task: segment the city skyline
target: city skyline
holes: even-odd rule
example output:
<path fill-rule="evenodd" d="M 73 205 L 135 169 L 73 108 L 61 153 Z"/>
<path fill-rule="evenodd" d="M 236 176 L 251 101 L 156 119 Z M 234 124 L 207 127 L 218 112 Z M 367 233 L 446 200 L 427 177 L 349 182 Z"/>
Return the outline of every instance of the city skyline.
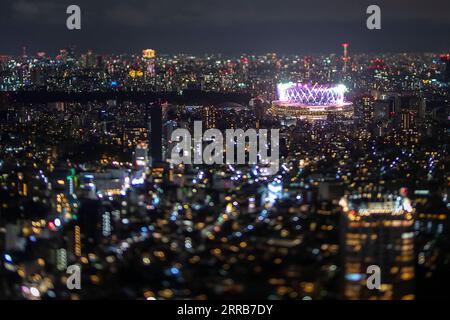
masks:
<path fill-rule="evenodd" d="M 0 13 L 0 229 L 0 300 L 178 300 L 164 310 L 168 316 L 253 315 L 272 315 L 281 309 L 276 300 L 420 300 L 449 298 L 450 234 L 450 29 L 449 0 L 380 0 L 381 23 L 366 24 L 369 0 L 279 0 L 229 0 L 107 1 L 3 0 Z M 221 309 L 211 307 L 212 300 L 257 299 L 254 308 L 242 302 L 221 303 Z M 81 7 L 81 31 L 76 17 L 66 24 L 68 5 Z M 211 300 L 201 307 L 194 307 L 198 300 Z"/>

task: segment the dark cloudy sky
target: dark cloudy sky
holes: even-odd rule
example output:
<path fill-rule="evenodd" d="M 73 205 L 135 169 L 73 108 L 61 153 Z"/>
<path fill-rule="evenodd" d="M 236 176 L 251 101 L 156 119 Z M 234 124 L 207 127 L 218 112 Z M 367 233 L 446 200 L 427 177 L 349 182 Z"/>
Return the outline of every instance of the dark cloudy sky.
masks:
<path fill-rule="evenodd" d="M 62 47 L 74 44 L 81 50 L 91 48 L 100 53 L 140 52 L 142 48 L 150 47 L 165 53 L 212 53 L 216 52 L 231 53 L 259 53 L 268 52 L 291 53 L 326 53 L 340 51 L 339 44 L 345 41 L 350 42 L 352 51 L 367 52 L 445 51 L 450 49 L 450 0 L 158 0 L 0 0 L 0 53 L 17 54 L 23 45 L 28 46 L 30 51 L 44 50 L 51 53 Z M 371 4 L 378 4 L 382 10 L 382 31 L 370 31 L 366 29 L 366 7 Z M 78 4 L 82 10 L 82 31 L 69 31 L 66 27 L 66 7 L 71 4 Z"/>

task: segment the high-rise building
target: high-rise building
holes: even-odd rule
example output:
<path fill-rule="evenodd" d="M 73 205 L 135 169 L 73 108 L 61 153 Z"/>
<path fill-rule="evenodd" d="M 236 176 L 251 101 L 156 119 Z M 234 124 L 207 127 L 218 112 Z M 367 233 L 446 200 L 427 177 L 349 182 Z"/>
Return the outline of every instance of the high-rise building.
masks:
<path fill-rule="evenodd" d="M 140 168 L 144 168 L 148 163 L 148 149 L 147 144 L 143 143 L 139 143 L 141 144 L 137 145 L 133 154 L 133 163 L 135 167 Z"/>
<path fill-rule="evenodd" d="M 216 124 L 217 118 L 217 111 L 215 107 L 213 106 L 204 106 L 202 109 L 202 115 L 203 127 L 206 131 L 208 129 L 217 128 L 217 122 Z"/>
<path fill-rule="evenodd" d="M 377 121 L 384 121 L 388 119 L 389 119 L 390 111 L 391 109 L 390 102 L 386 100 L 379 100 L 375 102 L 374 107 L 374 120 Z"/>
<path fill-rule="evenodd" d="M 410 201 L 404 194 L 395 195 L 391 194 L 387 195 L 376 191 L 359 192 L 343 197 L 340 202 L 344 212 L 341 217 L 341 228 L 342 232 L 341 245 L 343 264 L 342 296 L 344 299 L 357 300 L 379 299 L 384 300 L 414 299 L 413 290 L 415 270 L 414 241 L 414 232 L 413 227 L 415 214 Z M 380 289 L 370 289 L 368 285 L 368 266 L 375 266 L 380 268 Z"/>
<path fill-rule="evenodd" d="M 447 291 L 447 282 L 441 277 L 448 274 L 448 269 L 439 262 L 446 259 L 446 254 L 448 246 L 445 245 L 450 224 L 449 213 L 446 204 L 443 200 L 439 189 L 428 188 L 416 189 L 414 193 L 414 200 L 417 218 L 414 227 L 416 234 L 415 249 L 417 256 L 417 271 L 416 275 L 417 281 L 417 291 L 418 299 L 432 299 L 438 296 L 440 291 Z"/>
<path fill-rule="evenodd" d="M 413 129 L 414 128 L 417 116 L 416 112 L 408 110 L 405 110 L 401 112 L 401 126 L 402 130 L 408 131 Z"/>
<path fill-rule="evenodd" d="M 375 115 L 375 103 L 372 97 L 367 95 L 363 96 L 355 101 L 355 119 L 356 117 L 358 123 L 365 124 L 370 124 L 373 122 Z"/>
<path fill-rule="evenodd" d="M 142 52 L 142 58 L 144 73 L 144 80 L 146 85 L 146 89 L 155 90 L 156 92 L 156 51 L 153 49 L 144 49 Z"/>
<path fill-rule="evenodd" d="M 261 123 L 266 115 L 266 113 L 269 108 L 270 104 L 266 102 L 263 99 L 259 98 L 255 98 L 250 101 L 250 107 L 253 108 L 256 121 L 256 128 L 260 128 Z"/>
<path fill-rule="evenodd" d="M 162 108 L 161 103 L 157 102 L 159 103 L 154 103 L 147 107 L 147 116 L 149 128 L 148 132 L 150 153 L 152 164 L 162 161 L 162 153 L 163 155 L 162 146 L 162 123 L 163 119 L 162 114 Z"/>
<path fill-rule="evenodd" d="M 172 151 L 175 145 L 176 145 L 176 141 L 172 141 L 172 133 L 178 128 L 178 124 L 177 121 L 172 120 L 168 120 L 164 122 L 163 127 L 163 161 L 166 161 L 171 158 Z"/>
<path fill-rule="evenodd" d="M 96 57 L 92 50 L 90 48 L 87 53 L 85 57 L 85 67 L 88 68 L 94 68 L 96 63 Z"/>
<path fill-rule="evenodd" d="M 446 55 L 441 55 L 441 57 L 440 57 L 443 64 L 443 70 L 442 74 L 443 74 L 442 80 L 445 82 L 450 82 L 450 54 L 444 54 Z"/>

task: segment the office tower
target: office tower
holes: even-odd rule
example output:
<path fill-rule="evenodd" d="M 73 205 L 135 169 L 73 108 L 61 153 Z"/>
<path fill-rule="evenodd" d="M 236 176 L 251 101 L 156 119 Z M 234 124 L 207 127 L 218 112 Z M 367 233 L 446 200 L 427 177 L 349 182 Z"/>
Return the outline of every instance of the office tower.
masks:
<path fill-rule="evenodd" d="M 44 74 L 42 69 L 38 67 L 36 67 L 31 70 L 31 81 L 34 86 L 42 86 L 44 83 Z"/>
<path fill-rule="evenodd" d="M 442 80 L 445 82 L 450 82 L 450 54 L 443 54 L 445 55 L 441 55 L 440 58 L 442 62 L 443 66 L 442 73 Z"/>
<path fill-rule="evenodd" d="M 417 256 L 417 273 L 416 271 L 418 299 L 429 299 L 440 296 L 440 292 L 447 292 L 447 280 L 448 268 L 440 262 L 447 259 L 448 245 L 446 241 L 450 225 L 449 214 L 446 204 L 443 200 L 441 194 L 442 190 L 437 189 L 433 186 L 425 187 L 414 191 L 414 202 L 416 207 L 417 217 L 414 228 L 416 233 L 415 249 Z"/>
<path fill-rule="evenodd" d="M 64 248 L 59 248 L 55 250 L 55 261 L 56 267 L 58 271 L 63 271 L 64 273 L 67 269 L 68 263 L 68 259 L 67 250 Z"/>
<path fill-rule="evenodd" d="M 203 126 L 204 130 L 215 128 L 217 127 L 217 111 L 215 107 L 213 106 L 204 106 L 202 109 L 202 118 Z"/>
<path fill-rule="evenodd" d="M 156 51 L 152 49 L 144 49 L 142 52 L 142 58 L 144 74 L 144 79 L 146 87 L 146 89 L 151 90 L 155 90 L 156 92 Z"/>
<path fill-rule="evenodd" d="M 67 225 L 66 230 L 67 228 L 68 238 L 67 245 L 68 247 L 66 251 L 67 255 L 67 259 L 69 263 L 70 262 L 76 261 L 81 257 L 82 253 L 82 239 L 81 228 L 78 222 L 72 221 Z"/>
<path fill-rule="evenodd" d="M 178 128 L 178 124 L 177 121 L 172 120 L 168 120 L 164 122 L 163 129 L 163 161 L 166 161 L 171 158 L 172 151 L 177 142 L 176 141 L 172 141 L 172 133 Z"/>
<path fill-rule="evenodd" d="M 305 57 L 303 61 L 304 75 L 305 79 L 310 79 L 311 75 L 312 59 L 311 57 Z"/>
<path fill-rule="evenodd" d="M 395 117 L 401 113 L 403 105 L 403 100 L 401 94 L 396 94 L 391 98 L 393 99 L 391 113 L 392 114 L 394 118 Z"/>
<path fill-rule="evenodd" d="M 147 115 L 149 130 L 149 143 L 150 153 L 152 164 L 163 161 L 162 160 L 162 108 L 161 103 L 157 102 L 159 103 L 154 103 L 147 107 Z"/>
<path fill-rule="evenodd" d="M 141 144 L 137 145 L 133 154 L 133 163 L 135 167 L 140 168 L 144 168 L 148 163 L 148 148 L 147 144 L 143 143 L 139 143 Z"/>
<path fill-rule="evenodd" d="M 112 232 L 112 227 L 111 214 L 109 211 L 105 211 L 102 215 L 102 236 L 105 238 L 107 238 L 111 236 Z"/>
<path fill-rule="evenodd" d="M 86 55 L 84 56 L 85 58 L 84 64 L 85 68 L 91 69 L 95 67 L 96 63 L 96 57 L 94 53 L 93 54 L 93 50 L 89 49 Z"/>
<path fill-rule="evenodd" d="M 374 119 L 375 113 L 375 103 L 372 97 L 367 95 L 368 96 L 363 96 L 355 101 L 355 119 L 356 117 L 358 123 L 367 125 L 372 123 Z"/>
<path fill-rule="evenodd" d="M 340 202 L 343 212 L 341 216 L 341 247 L 343 263 L 342 298 L 353 300 L 380 299 L 381 300 L 414 299 L 413 289 L 415 270 L 414 247 L 414 234 L 413 230 L 414 218 L 414 211 L 408 198 L 404 195 L 382 194 L 378 190 L 356 192 L 342 198 Z M 369 289 L 367 282 L 369 275 L 367 270 L 369 266 L 376 266 L 380 268 L 380 289 Z"/>
<path fill-rule="evenodd" d="M 58 60 L 62 61 L 63 63 L 67 63 L 69 54 L 68 55 L 68 50 L 66 49 L 60 49 L 60 54 L 55 58 Z"/>
<path fill-rule="evenodd" d="M 26 45 L 25 47 L 24 45 L 22 48 L 22 58 L 25 60 L 28 58 L 27 49 Z"/>
<path fill-rule="evenodd" d="M 77 219 L 72 221 L 72 224 L 69 229 L 71 234 L 70 242 L 72 256 L 79 257 L 84 253 L 88 253 L 101 243 L 103 238 L 108 237 L 112 229 L 110 211 L 103 203 L 99 203 L 95 200 L 85 198 L 80 201 L 80 208 L 78 212 Z"/>
<path fill-rule="evenodd" d="M 374 120 L 377 121 L 384 121 L 388 119 L 389 117 L 391 107 L 390 106 L 390 102 L 386 100 L 379 100 L 375 102 L 374 107 Z"/>
<path fill-rule="evenodd" d="M 259 98 L 255 98 L 250 101 L 250 106 L 253 110 L 256 121 L 256 128 L 259 128 L 265 116 L 269 106 L 270 105 L 263 100 L 264 99 Z"/>
<path fill-rule="evenodd" d="M 401 129 L 407 131 L 412 130 L 415 126 L 416 119 L 417 117 L 417 113 L 413 111 L 409 110 L 405 110 L 401 112 Z"/>
<path fill-rule="evenodd" d="M 446 82 L 450 82 L 450 58 L 446 60 L 445 67 L 445 71 L 444 78 Z"/>

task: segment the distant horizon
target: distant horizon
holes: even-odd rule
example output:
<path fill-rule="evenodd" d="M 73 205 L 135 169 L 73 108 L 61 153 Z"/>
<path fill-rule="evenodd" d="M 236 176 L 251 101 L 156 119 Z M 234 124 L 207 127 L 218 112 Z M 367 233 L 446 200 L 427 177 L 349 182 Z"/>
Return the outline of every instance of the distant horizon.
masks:
<path fill-rule="evenodd" d="M 233 53 L 222 52 L 216 51 L 206 52 L 163 52 L 154 47 L 141 48 L 143 49 L 152 49 L 156 50 L 157 56 L 173 56 L 177 55 L 192 56 L 198 57 L 199 56 L 205 56 L 220 55 L 228 57 L 241 56 L 245 55 L 248 56 L 262 56 L 272 54 L 283 56 L 316 56 L 339 55 L 343 52 L 341 51 L 301 53 L 273 51 L 261 52 L 247 52 L 245 51 Z M 80 49 L 75 45 L 68 45 L 55 50 L 29 50 L 29 46 L 26 46 L 27 54 L 28 57 L 36 57 L 38 52 L 44 52 L 48 57 L 56 56 L 59 54 L 59 50 L 75 47 L 75 51 L 76 55 L 80 55 L 85 54 L 88 50 L 92 50 L 94 54 L 101 55 L 141 55 L 142 51 L 122 52 L 106 52 L 98 51 L 93 48 L 86 48 Z M 447 49 L 437 50 L 411 51 L 352 51 L 350 44 L 349 51 L 349 55 L 391 55 L 402 54 L 441 54 L 450 53 L 450 45 Z M 16 53 L 4 52 L 0 51 L 0 56 L 6 56 L 19 57 L 23 55 L 19 52 L 24 47 L 20 47 Z"/>

